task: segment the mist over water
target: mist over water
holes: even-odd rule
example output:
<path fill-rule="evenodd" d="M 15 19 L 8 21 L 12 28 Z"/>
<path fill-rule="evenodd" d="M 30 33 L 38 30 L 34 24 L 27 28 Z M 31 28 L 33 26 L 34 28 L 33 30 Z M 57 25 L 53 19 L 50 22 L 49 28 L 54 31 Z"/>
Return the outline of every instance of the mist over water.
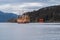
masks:
<path fill-rule="evenodd" d="M 55 25 L 57 24 L 53 25 L 52 26 L 53 23 L 48 25 L 48 23 L 46 24 L 33 23 L 29 24 L 24 24 L 10 23 L 0 23 L 0 40 L 60 40 L 60 25 Z"/>

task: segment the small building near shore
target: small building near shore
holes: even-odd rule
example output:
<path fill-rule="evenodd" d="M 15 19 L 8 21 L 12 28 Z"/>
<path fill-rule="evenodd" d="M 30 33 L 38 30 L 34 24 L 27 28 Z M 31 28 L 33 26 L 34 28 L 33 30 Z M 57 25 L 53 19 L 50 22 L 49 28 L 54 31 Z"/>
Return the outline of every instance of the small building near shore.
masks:
<path fill-rule="evenodd" d="M 19 17 L 18 16 L 17 21 L 19 23 L 26 23 L 30 22 L 30 19 L 28 15 L 23 15 Z"/>

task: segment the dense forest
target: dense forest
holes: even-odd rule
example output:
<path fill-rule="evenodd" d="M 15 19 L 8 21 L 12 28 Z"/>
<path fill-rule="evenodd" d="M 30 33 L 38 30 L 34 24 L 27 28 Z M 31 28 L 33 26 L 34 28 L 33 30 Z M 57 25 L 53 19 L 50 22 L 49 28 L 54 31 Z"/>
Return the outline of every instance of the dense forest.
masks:
<path fill-rule="evenodd" d="M 30 22 L 39 22 L 39 19 L 43 18 L 44 20 L 44 22 L 60 22 L 60 5 L 55 5 L 57 6 L 51 6 L 39 9 L 40 10 L 29 12 L 22 14 L 24 15 L 28 15 L 30 18 Z"/>

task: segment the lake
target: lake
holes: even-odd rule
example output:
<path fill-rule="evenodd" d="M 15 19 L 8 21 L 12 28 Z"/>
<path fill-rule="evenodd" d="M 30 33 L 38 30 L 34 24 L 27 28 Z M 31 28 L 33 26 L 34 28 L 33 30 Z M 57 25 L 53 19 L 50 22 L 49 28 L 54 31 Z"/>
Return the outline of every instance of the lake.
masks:
<path fill-rule="evenodd" d="M 25 24 L 11 23 L 0 23 L 0 40 L 60 40 L 60 24 L 59 26 L 60 23 L 55 24 L 51 23 L 52 24 L 46 23 L 47 24 L 37 23 L 33 23 Z"/>

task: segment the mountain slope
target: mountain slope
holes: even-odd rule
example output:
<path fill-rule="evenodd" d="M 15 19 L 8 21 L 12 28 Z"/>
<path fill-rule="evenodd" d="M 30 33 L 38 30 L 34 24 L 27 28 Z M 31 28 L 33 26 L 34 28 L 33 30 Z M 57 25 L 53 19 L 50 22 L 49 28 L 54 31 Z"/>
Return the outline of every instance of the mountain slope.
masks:
<path fill-rule="evenodd" d="M 60 22 L 60 5 L 54 5 L 56 6 L 51 6 L 42 8 L 36 11 L 24 13 L 23 15 L 28 15 L 31 19 L 30 18 L 31 22 L 35 22 L 37 20 L 38 23 L 39 21 L 39 19 L 43 18 L 44 20 L 44 22 Z"/>
<path fill-rule="evenodd" d="M 15 18 L 17 18 L 18 15 L 11 13 L 5 13 L 1 11 L 0 12 L 0 22 L 6 22 L 10 19 Z"/>

